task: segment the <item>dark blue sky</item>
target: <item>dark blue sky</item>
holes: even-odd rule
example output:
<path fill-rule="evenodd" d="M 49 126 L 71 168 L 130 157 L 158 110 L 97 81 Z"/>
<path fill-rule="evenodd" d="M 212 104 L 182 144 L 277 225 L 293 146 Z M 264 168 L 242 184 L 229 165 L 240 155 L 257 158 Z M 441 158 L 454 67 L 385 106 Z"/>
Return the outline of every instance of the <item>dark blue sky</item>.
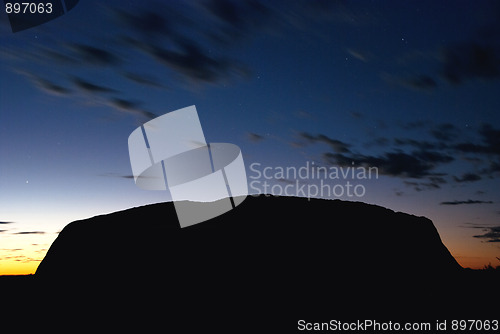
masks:
<path fill-rule="evenodd" d="M 249 178 L 257 175 L 248 167 L 254 162 L 261 168 L 315 166 L 336 167 L 378 167 L 380 176 L 375 180 L 354 180 L 367 190 L 363 198 L 340 198 L 358 200 L 432 218 L 448 248 L 462 265 L 477 267 L 497 260 L 499 235 L 500 110 L 500 7 L 495 1 L 391 1 L 379 2 L 357 1 L 201 1 L 197 2 L 105 1 L 83 0 L 71 11 L 54 21 L 20 32 L 12 33 L 5 13 L 1 15 L 0 120 L 0 223 L 1 239 L 0 272 L 32 272 L 59 230 L 72 220 L 169 199 L 165 193 L 140 190 L 132 180 L 127 145 L 128 135 L 143 122 L 164 113 L 195 104 L 208 142 L 230 142 L 241 146 Z M 291 184 L 297 180 L 273 179 L 270 184 Z"/>

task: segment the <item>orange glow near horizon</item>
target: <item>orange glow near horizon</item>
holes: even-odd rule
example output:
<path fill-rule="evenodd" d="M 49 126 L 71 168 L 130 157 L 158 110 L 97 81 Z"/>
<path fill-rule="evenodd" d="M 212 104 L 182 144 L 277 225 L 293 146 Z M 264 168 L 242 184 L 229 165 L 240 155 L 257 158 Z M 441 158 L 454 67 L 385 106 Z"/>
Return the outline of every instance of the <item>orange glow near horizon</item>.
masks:
<path fill-rule="evenodd" d="M 53 233 L 46 233 L 42 234 L 13 234 L 2 236 L 0 251 L 0 275 L 23 275 L 34 274 L 39 264 L 43 259 L 52 243 L 57 235 Z"/>
<path fill-rule="evenodd" d="M 27 275 L 35 273 L 40 261 L 20 262 L 22 261 L 2 261 L 0 268 L 0 275 Z"/>

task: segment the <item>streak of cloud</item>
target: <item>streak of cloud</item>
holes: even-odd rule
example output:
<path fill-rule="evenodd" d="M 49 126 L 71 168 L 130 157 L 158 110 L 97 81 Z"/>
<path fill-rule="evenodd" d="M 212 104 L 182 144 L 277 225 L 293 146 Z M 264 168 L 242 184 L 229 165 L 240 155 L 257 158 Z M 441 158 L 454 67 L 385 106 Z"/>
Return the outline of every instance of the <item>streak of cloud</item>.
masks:
<path fill-rule="evenodd" d="M 24 235 L 41 234 L 45 234 L 45 232 L 43 231 L 24 231 L 20 232 L 16 232 L 12 234 L 20 235 Z"/>
<path fill-rule="evenodd" d="M 76 57 L 80 59 L 84 62 L 89 65 L 108 66 L 113 66 L 118 65 L 121 61 L 116 55 L 110 52 L 99 47 L 89 45 L 81 44 L 72 44 L 68 47 L 74 52 Z"/>
<path fill-rule="evenodd" d="M 74 85 L 81 90 L 85 92 L 92 93 L 112 93 L 117 92 L 116 90 L 111 88 L 95 84 L 88 81 L 84 79 L 76 77 L 73 77 L 71 80 Z"/>
<path fill-rule="evenodd" d="M 492 201 L 475 200 L 467 199 L 469 200 L 461 201 L 457 200 L 451 201 L 445 201 L 440 203 L 440 205 L 455 205 L 474 204 L 491 204 L 494 202 Z"/>

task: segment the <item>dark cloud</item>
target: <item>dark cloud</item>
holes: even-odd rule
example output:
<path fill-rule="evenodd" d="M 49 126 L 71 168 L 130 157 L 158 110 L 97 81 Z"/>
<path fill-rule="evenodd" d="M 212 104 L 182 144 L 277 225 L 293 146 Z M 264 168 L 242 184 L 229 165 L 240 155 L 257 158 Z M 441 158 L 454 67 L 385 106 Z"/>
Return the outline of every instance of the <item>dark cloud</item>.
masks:
<path fill-rule="evenodd" d="M 111 101 L 113 105 L 114 106 L 120 109 L 127 110 L 135 110 L 139 108 L 140 107 L 140 103 L 135 101 L 127 100 L 119 98 L 113 98 L 109 101 Z"/>
<path fill-rule="evenodd" d="M 445 184 L 447 183 L 446 179 L 440 176 L 431 176 L 430 175 L 429 180 L 432 182 L 436 184 Z"/>
<path fill-rule="evenodd" d="M 396 146 L 408 146 L 418 148 L 409 153 L 398 150 L 377 155 L 372 155 L 360 154 L 352 152 L 351 145 L 337 139 L 331 138 L 323 134 L 314 135 L 307 132 L 300 132 L 299 137 L 302 142 L 296 143 L 299 147 L 304 146 L 304 140 L 306 144 L 323 143 L 328 145 L 332 150 L 321 155 L 327 164 L 343 166 L 359 165 L 369 167 L 378 167 L 381 174 L 398 177 L 407 177 L 419 179 L 439 176 L 434 170 L 437 166 L 453 161 L 454 157 L 441 150 L 438 149 L 441 145 L 424 141 L 420 141 L 411 139 L 395 139 Z M 439 187 L 440 182 L 430 179 L 425 188 Z M 388 140 L 383 138 L 382 143 L 387 144 Z"/>
<path fill-rule="evenodd" d="M 294 116 L 301 119 L 313 119 L 315 118 L 312 113 L 303 110 L 299 110 L 295 112 L 294 111 Z"/>
<path fill-rule="evenodd" d="M 487 242 L 500 242 L 500 226 L 494 226 L 490 227 L 484 227 L 483 229 L 487 230 L 486 231 L 486 233 L 481 235 L 475 235 L 472 237 L 478 238 L 487 239 Z"/>
<path fill-rule="evenodd" d="M 380 12 L 373 7 L 366 11 L 367 4 L 363 4 L 359 7 L 360 3 L 349 1 L 312 0 L 310 1 L 298 1 L 299 7 L 295 10 L 299 12 L 307 19 L 312 20 L 325 20 L 332 21 L 336 23 L 353 27 L 357 27 L 370 25 L 374 25 L 381 22 L 383 18 Z"/>
<path fill-rule="evenodd" d="M 381 147 L 386 147 L 390 145 L 392 141 L 389 138 L 385 137 L 375 137 L 369 142 L 363 144 L 364 148 L 368 148 L 376 146 Z"/>
<path fill-rule="evenodd" d="M 479 144 L 475 143 L 460 143 L 455 145 L 455 149 L 462 152 L 468 153 L 491 154 L 500 156 L 500 129 L 494 129 L 490 124 L 485 124 L 480 127 L 478 132 L 481 138 L 482 143 Z"/>
<path fill-rule="evenodd" d="M 15 222 L 7 221 L 0 221 L 0 225 L 7 224 L 11 224 Z"/>
<path fill-rule="evenodd" d="M 500 155 L 500 129 L 494 129 L 490 124 L 485 124 L 480 128 L 479 132 L 482 137 L 485 148 L 485 153 Z"/>
<path fill-rule="evenodd" d="M 77 57 L 87 64 L 93 65 L 106 66 L 112 66 L 117 65 L 121 62 L 119 58 L 114 54 L 103 49 L 98 47 L 82 44 L 73 44 L 69 46 L 75 53 Z"/>
<path fill-rule="evenodd" d="M 337 153 L 346 153 L 350 152 L 349 147 L 351 146 L 350 145 L 339 140 L 335 139 L 333 139 L 323 134 L 315 135 L 310 134 L 306 132 L 302 132 L 298 134 L 301 139 L 305 139 L 308 143 L 324 143 L 331 147 L 332 150 Z"/>
<path fill-rule="evenodd" d="M 380 141 L 376 138 L 360 146 L 365 148 L 372 147 L 376 144 L 383 148 L 389 147 L 386 151 L 378 154 L 371 154 L 356 152 L 352 145 L 322 134 L 316 135 L 305 132 L 298 133 L 300 140 L 293 145 L 297 147 L 303 147 L 308 144 L 323 143 L 329 146 L 330 150 L 322 153 L 323 160 L 328 164 L 340 166 L 349 166 L 353 165 L 378 168 L 381 175 L 403 178 L 405 185 L 412 188 L 416 191 L 439 189 L 450 181 L 461 183 L 469 183 L 482 180 L 488 177 L 493 178 L 495 173 L 500 172 L 500 131 L 490 125 L 481 125 L 477 131 L 478 139 L 467 142 L 458 142 L 457 138 L 461 132 L 453 123 L 446 123 L 434 124 L 428 121 L 416 121 L 400 125 L 406 130 L 418 130 L 429 133 L 434 140 L 403 138 L 393 138 L 392 141 L 384 137 Z M 459 157 L 469 168 L 473 165 L 473 170 L 465 170 L 462 174 L 450 175 L 446 172 L 441 172 L 438 168 L 456 160 Z M 446 205 L 493 203 L 488 201 L 469 201 L 442 202 L 441 204 Z M 394 147 L 390 149 L 391 143 Z M 483 164 L 478 168 L 479 163 Z"/>
<path fill-rule="evenodd" d="M 207 10 L 218 24 L 218 29 L 212 29 L 210 35 L 212 39 L 220 43 L 230 44 L 249 35 L 257 29 L 261 28 L 274 20 L 273 19 L 278 20 L 277 13 L 268 6 L 266 2 L 255 0 L 209 0 L 203 4 Z"/>
<path fill-rule="evenodd" d="M 464 225 L 460 227 L 469 228 L 477 229 L 481 229 L 485 230 L 492 226 L 488 224 L 475 223 L 467 222 L 468 223 L 464 223 Z"/>
<path fill-rule="evenodd" d="M 26 75 L 35 86 L 46 93 L 62 96 L 75 92 L 87 93 L 83 98 L 105 104 L 119 111 L 123 111 L 141 117 L 151 118 L 157 116 L 152 112 L 145 110 L 141 107 L 146 98 L 133 91 L 126 94 L 122 84 L 124 77 L 136 84 L 160 88 L 168 85 L 168 80 L 179 80 L 175 75 L 161 76 L 155 74 L 163 71 L 165 65 L 172 73 L 199 85 L 228 82 L 236 78 L 247 78 L 250 74 L 249 68 L 235 59 L 228 56 L 228 49 L 215 42 L 232 42 L 242 37 L 257 34 L 257 30 L 269 24 L 274 25 L 275 21 L 269 19 L 275 15 L 281 16 L 280 12 L 271 9 L 266 2 L 256 0 L 226 1 L 211 0 L 197 3 L 152 2 L 145 11 L 138 5 L 130 4 L 117 10 L 103 3 L 105 10 L 101 14 L 97 13 L 95 19 L 105 21 L 100 23 L 109 28 L 97 39 L 89 29 L 88 34 L 76 36 L 61 36 L 61 40 L 47 39 L 44 44 L 28 43 L 21 47 L 1 51 L 0 56 L 9 58 L 17 68 L 27 69 L 26 63 L 35 61 L 44 65 L 34 70 L 30 69 L 31 76 Z M 142 69 L 135 68 L 133 63 L 145 55 L 154 59 L 146 72 L 156 75 L 141 74 Z M 106 81 L 90 80 L 94 71 L 106 69 Z M 113 98 L 94 96 L 102 93 L 115 93 Z M 70 22 L 67 29 L 72 30 L 77 23 Z M 87 77 L 83 71 L 89 72 Z M 190 89 L 192 85 L 184 85 Z"/>
<path fill-rule="evenodd" d="M 427 75 L 420 75 L 415 77 L 403 80 L 402 79 L 402 84 L 414 89 L 419 90 L 428 90 L 437 87 L 437 82 L 431 77 Z"/>
<path fill-rule="evenodd" d="M 480 78 L 485 79 L 490 79 L 500 77 L 500 60 L 498 50 L 492 45 L 482 45 L 476 42 L 464 42 L 453 45 L 446 46 L 443 50 L 443 76 L 449 83 L 458 84 L 468 79 Z"/>
<path fill-rule="evenodd" d="M 128 100 L 120 98 L 112 98 L 108 101 L 112 107 L 120 111 L 139 115 L 148 119 L 155 118 L 157 115 L 151 112 L 145 110 L 141 108 L 141 104 L 140 102 Z"/>
<path fill-rule="evenodd" d="M 54 83 L 48 80 L 42 78 L 34 77 L 33 80 L 36 86 L 43 91 L 50 94 L 57 95 L 66 95 L 71 93 L 71 90 L 67 88 Z"/>
<path fill-rule="evenodd" d="M 134 176 L 130 174 L 124 175 L 125 174 L 111 173 L 106 173 L 99 176 L 112 177 L 121 178 L 130 179 L 134 179 Z"/>
<path fill-rule="evenodd" d="M 420 192 L 421 191 L 428 190 L 439 189 L 441 188 L 439 184 L 440 183 L 426 182 L 420 182 L 408 181 L 404 181 L 404 184 L 411 187 L 416 191 Z"/>
<path fill-rule="evenodd" d="M 124 26 L 132 28 L 141 33 L 148 36 L 167 34 L 171 32 L 171 26 L 168 21 L 166 16 L 162 16 L 172 11 L 172 8 L 168 8 L 168 11 L 159 9 L 157 12 L 153 11 L 150 7 L 149 10 L 137 12 L 128 12 L 121 10 L 115 10 L 115 15 Z"/>
<path fill-rule="evenodd" d="M 42 47 L 40 51 L 40 53 L 44 55 L 47 59 L 48 60 L 59 64 L 70 65 L 77 65 L 78 61 L 74 58 L 67 54 L 63 52 L 59 52 L 52 49 Z"/>
<path fill-rule="evenodd" d="M 12 234 L 22 235 L 37 234 L 45 234 L 45 232 L 43 231 L 24 231 L 22 232 L 17 232 Z"/>
<path fill-rule="evenodd" d="M 445 147 L 441 144 L 427 141 L 423 140 L 419 140 L 406 138 L 395 138 L 393 143 L 397 146 L 407 146 L 414 147 L 420 150 L 432 150 L 444 148 Z"/>
<path fill-rule="evenodd" d="M 425 182 L 419 181 L 404 181 L 404 184 L 411 187 L 416 191 L 421 192 L 419 191 L 429 190 L 440 189 L 442 184 L 446 184 L 447 182 L 443 177 L 437 176 L 431 176 L 427 177 L 427 181 L 423 181 Z"/>
<path fill-rule="evenodd" d="M 361 119 L 363 118 L 363 114 L 359 112 L 355 111 L 352 111 L 348 113 L 355 119 Z"/>
<path fill-rule="evenodd" d="M 107 172 L 109 173 L 100 174 L 99 176 L 105 177 L 109 177 L 127 179 L 134 179 L 134 175 L 130 174 L 122 174 L 111 172 Z M 154 177 L 142 176 L 142 178 L 159 179 L 158 177 Z M 57 233 L 59 233 L 58 231 Z"/>
<path fill-rule="evenodd" d="M 123 39 L 126 45 L 149 55 L 159 63 L 165 65 L 172 71 L 193 82 L 200 83 L 215 83 L 236 76 L 248 76 L 249 70 L 242 64 L 221 54 L 224 50 L 214 45 L 214 41 L 231 41 L 248 29 L 254 31 L 261 20 L 255 19 L 259 12 L 265 12 L 266 7 L 255 0 L 250 1 L 207 1 L 202 4 L 203 10 L 199 11 L 201 5 L 196 5 L 192 8 L 197 15 L 205 13 L 196 19 L 191 15 L 187 16 L 178 11 L 174 6 L 163 5 L 169 7 L 152 11 L 145 11 L 137 13 L 118 11 L 117 16 L 124 27 L 131 33 Z M 129 79 L 146 84 L 157 83 L 132 74 Z"/>
<path fill-rule="evenodd" d="M 40 76 L 24 70 L 14 70 L 14 72 L 24 76 L 36 87 L 42 91 L 49 94 L 61 96 L 66 95 L 71 93 L 70 89 L 59 84 L 57 84 L 50 80 L 48 80 Z"/>
<path fill-rule="evenodd" d="M 449 123 L 444 123 L 434 126 L 430 131 L 431 135 L 436 139 L 440 141 L 450 141 L 454 140 L 457 136 L 458 134 L 458 130 L 453 124 Z"/>
<path fill-rule="evenodd" d="M 476 181 L 481 180 L 481 176 L 477 174 L 473 173 L 464 173 L 461 177 L 453 176 L 453 178 L 455 181 L 460 183 L 465 182 L 472 182 Z"/>
<path fill-rule="evenodd" d="M 406 130 L 413 130 L 418 129 L 425 128 L 431 123 L 428 121 L 418 120 L 420 121 L 412 121 L 401 125 L 402 128 Z"/>
<path fill-rule="evenodd" d="M 380 146 L 387 146 L 390 142 L 390 140 L 388 138 L 384 137 L 377 137 L 373 139 L 373 144 Z"/>
<path fill-rule="evenodd" d="M 111 88 L 94 84 L 86 80 L 77 77 L 73 77 L 71 80 L 72 82 L 75 86 L 83 91 L 90 93 L 108 93 L 115 92 L 117 91 Z"/>
<path fill-rule="evenodd" d="M 159 81 L 152 77 L 148 75 L 144 74 L 141 74 L 126 72 L 122 74 L 124 75 L 123 76 L 132 81 L 136 83 L 148 86 L 155 87 L 161 87 L 163 86 Z"/>
<path fill-rule="evenodd" d="M 436 161 L 436 159 L 452 160 L 452 157 L 459 156 L 465 161 L 474 164 L 481 163 L 483 168 L 478 172 L 465 172 L 461 177 L 457 176 L 453 177 L 456 182 L 468 182 L 477 181 L 487 176 L 491 177 L 500 172 L 500 130 L 488 124 L 481 125 L 477 130 L 478 140 L 473 140 L 466 142 L 460 142 L 456 139 L 461 135 L 459 129 L 454 125 L 450 123 L 442 123 L 434 126 L 428 125 L 428 131 L 437 141 L 418 140 L 403 138 L 395 138 L 393 143 L 397 146 L 405 146 L 414 147 L 426 153 L 419 153 L 419 158 L 432 161 Z M 424 124 L 415 124 L 416 127 L 425 129 Z"/>
<path fill-rule="evenodd" d="M 481 173 L 488 176 L 493 176 L 493 174 L 500 172 L 500 130 L 494 128 L 488 124 L 480 126 L 478 133 L 481 139 L 481 142 L 464 142 L 453 145 L 453 149 L 459 153 L 465 153 L 485 157 L 489 165 L 482 169 Z"/>
<path fill-rule="evenodd" d="M 209 11 L 216 17 L 223 22 L 235 28 L 237 28 L 243 24 L 244 14 L 243 8 L 242 4 L 246 2 L 244 1 L 239 2 L 228 0 L 213 0 L 205 2 L 205 4 Z"/>
<path fill-rule="evenodd" d="M 476 79 L 487 80 L 495 79 L 500 77 L 500 30 L 498 10 L 498 6 L 491 8 L 491 15 L 496 16 L 492 23 L 489 19 L 484 19 L 485 24 L 478 30 L 470 34 L 471 38 L 453 43 L 442 45 L 438 52 L 432 51 L 430 57 L 428 52 L 418 51 L 418 53 L 412 52 L 411 58 L 424 62 L 428 67 L 432 66 L 436 69 L 434 73 L 420 75 L 410 79 L 399 79 L 398 75 L 387 74 L 382 77 L 388 82 L 402 85 L 414 89 L 427 90 L 435 88 L 438 84 L 436 79 L 438 76 L 446 82 L 450 84 L 457 85 L 467 81 Z M 407 70 L 414 71 L 419 64 L 412 64 L 414 67 Z M 438 64 L 434 63 L 438 60 Z"/>
<path fill-rule="evenodd" d="M 193 41 L 188 39 L 183 39 L 178 41 L 178 48 L 170 50 L 157 45 L 149 45 L 146 50 L 154 59 L 166 65 L 171 69 L 189 79 L 196 82 L 206 82 L 204 83 L 216 82 L 229 77 L 233 71 L 237 72 L 239 68 L 230 61 L 226 59 L 208 55 L 208 52 L 203 51 L 201 47 Z"/>
<path fill-rule="evenodd" d="M 456 201 L 458 200 L 452 201 L 448 201 L 442 202 L 439 204 L 444 205 L 453 205 L 472 204 L 491 204 L 494 202 L 490 201 L 474 200 L 469 199 L 465 201 Z"/>
<path fill-rule="evenodd" d="M 328 163 L 344 166 L 349 166 L 353 164 L 357 165 L 378 167 L 381 174 L 398 177 L 407 177 L 419 179 L 419 178 L 436 176 L 433 170 L 437 165 L 452 161 L 452 157 L 441 154 L 437 152 L 428 151 L 420 151 L 412 154 L 408 154 L 403 152 L 387 152 L 380 156 L 373 156 L 350 154 L 352 155 L 345 155 L 338 153 L 324 153 L 323 156 Z"/>
<path fill-rule="evenodd" d="M 2 229 L 0 229 L 0 233 L 6 232 L 8 230 Z"/>
<path fill-rule="evenodd" d="M 264 138 L 265 137 L 261 135 L 256 133 L 250 132 L 247 135 L 248 139 L 252 142 L 259 142 L 263 140 Z"/>
<path fill-rule="evenodd" d="M 428 91 L 433 89 L 437 87 L 437 81 L 432 77 L 428 75 L 419 75 L 407 77 L 403 77 L 402 75 L 385 73 L 381 73 L 381 78 L 386 82 L 392 85 L 399 86 L 407 88 L 418 91 Z"/>
<path fill-rule="evenodd" d="M 420 161 L 425 162 L 432 165 L 433 167 L 435 164 L 442 163 L 447 163 L 453 161 L 454 159 L 453 157 L 441 151 L 441 152 L 429 150 L 425 150 L 424 149 L 412 152 L 412 155 L 419 159 Z"/>

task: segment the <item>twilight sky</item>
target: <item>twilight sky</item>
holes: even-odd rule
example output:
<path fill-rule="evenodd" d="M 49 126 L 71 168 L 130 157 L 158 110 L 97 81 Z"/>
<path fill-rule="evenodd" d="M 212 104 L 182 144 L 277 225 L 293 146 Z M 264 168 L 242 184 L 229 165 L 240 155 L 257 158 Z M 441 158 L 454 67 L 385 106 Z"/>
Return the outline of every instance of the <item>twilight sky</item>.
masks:
<path fill-rule="evenodd" d="M 251 192 L 264 192 L 264 181 L 276 192 L 287 190 L 287 194 L 304 195 L 300 189 L 335 189 L 338 196 L 324 193 L 315 196 L 367 202 L 432 219 L 448 249 L 462 266 L 480 268 L 500 257 L 500 112 L 500 5 L 495 1 L 256 1 L 168 1 L 81 0 L 72 11 L 48 23 L 13 34 L 4 10 L 0 15 L 0 274 L 33 273 L 60 230 L 70 221 L 170 199 L 165 192 L 139 190 L 132 179 L 127 143 L 129 134 L 148 119 L 195 104 L 208 142 L 236 143 L 242 150 Z M 336 170 L 378 168 L 378 177 L 304 177 L 280 174 L 280 169 L 312 171 L 316 166 Z M 363 191 L 362 196 L 347 196 L 347 182 Z"/>

